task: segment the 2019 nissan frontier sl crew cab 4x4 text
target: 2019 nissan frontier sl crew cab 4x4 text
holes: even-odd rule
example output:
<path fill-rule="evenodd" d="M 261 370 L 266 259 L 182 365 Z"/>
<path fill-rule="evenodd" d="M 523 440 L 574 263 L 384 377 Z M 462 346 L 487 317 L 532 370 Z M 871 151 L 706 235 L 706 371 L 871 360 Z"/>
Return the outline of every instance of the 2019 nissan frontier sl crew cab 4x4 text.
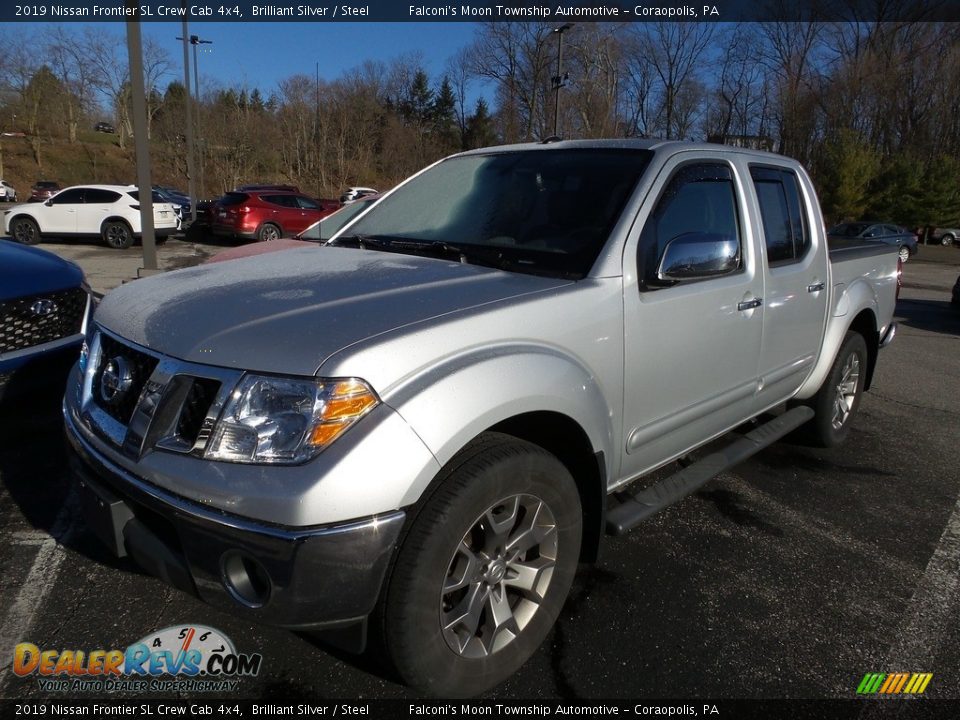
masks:
<path fill-rule="evenodd" d="M 89 525 L 113 548 L 179 588 L 256 620 L 310 632 L 336 629 L 340 641 L 361 648 L 370 623 L 402 678 L 417 689 L 441 695 L 477 694 L 510 676 L 543 641 L 560 612 L 579 561 L 594 558 L 602 532 L 622 533 L 738 460 L 798 428 L 823 445 L 834 445 L 845 438 L 882 346 L 891 340 L 898 275 L 896 248 L 876 245 L 829 250 L 813 185 L 802 167 L 786 157 L 711 145 L 653 141 L 572 141 L 481 149 L 442 160 L 396 187 L 325 246 L 289 250 L 142 279 L 109 293 L 99 307 L 64 400 L 64 413 Z M 615 506 L 612 493 L 756 417 L 764 423 L 717 451 Z"/>

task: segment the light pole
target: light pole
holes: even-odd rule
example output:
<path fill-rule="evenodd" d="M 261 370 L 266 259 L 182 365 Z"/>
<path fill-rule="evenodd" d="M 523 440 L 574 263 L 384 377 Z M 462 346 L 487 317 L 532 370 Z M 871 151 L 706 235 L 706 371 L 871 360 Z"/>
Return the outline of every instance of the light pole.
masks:
<path fill-rule="evenodd" d="M 193 46 L 194 91 L 195 100 L 197 109 L 196 124 L 197 145 L 199 145 L 199 150 L 198 154 L 199 158 L 198 166 L 199 192 L 203 192 L 203 141 L 200 126 L 200 93 L 197 54 L 197 46 L 204 44 L 212 44 L 214 41 L 202 39 L 197 35 L 189 35 L 189 44 Z M 176 39 L 186 42 L 186 30 L 183 36 Z M 192 197 L 191 200 L 195 209 L 196 203 Z M 186 73 L 185 78 L 189 84 Z"/>
<path fill-rule="evenodd" d="M 557 34 L 558 40 L 557 73 L 552 79 L 553 88 L 555 92 L 554 124 L 553 135 L 558 137 L 559 110 L 560 104 L 560 90 L 565 84 L 566 77 L 562 71 L 562 38 L 564 32 L 571 29 L 573 25 L 568 23 L 552 30 L 552 32 Z"/>
<path fill-rule="evenodd" d="M 184 87 L 187 91 L 187 96 L 185 100 L 187 157 L 188 193 L 190 198 L 191 210 L 191 222 L 195 222 L 197 215 L 197 193 L 195 169 L 194 137 L 193 128 L 193 113 L 190 89 L 190 72 L 188 22 L 185 18 L 182 22 L 183 28 L 183 36 L 177 39 L 182 40 L 183 58 Z M 183 8 L 186 8 L 186 0 L 184 0 Z"/>

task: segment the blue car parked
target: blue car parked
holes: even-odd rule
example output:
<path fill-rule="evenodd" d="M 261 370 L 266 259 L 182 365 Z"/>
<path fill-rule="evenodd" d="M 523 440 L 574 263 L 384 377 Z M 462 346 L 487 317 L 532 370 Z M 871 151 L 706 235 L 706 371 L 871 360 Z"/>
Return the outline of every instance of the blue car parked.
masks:
<path fill-rule="evenodd" d="M 50 252 L 0 239 L 0 400 L 28 389 L 43 387 L 61 393 L 69 368 L 78 357 L 92 306 L 92 298 L 80 268 Z"/>

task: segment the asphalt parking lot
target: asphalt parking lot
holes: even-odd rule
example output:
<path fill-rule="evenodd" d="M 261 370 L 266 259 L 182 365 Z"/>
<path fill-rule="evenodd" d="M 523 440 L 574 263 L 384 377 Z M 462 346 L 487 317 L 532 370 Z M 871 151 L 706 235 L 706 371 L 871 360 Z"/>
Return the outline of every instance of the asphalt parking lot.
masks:
<path fill-rule="evenodd" d="M 866 672 L 931 672 L 928 698 L 960 698 L 960 375 L 957 371 L 960 313 L 949 305 L 949 287 L 960 271 L 960 250 L 945 248 L 929 255 L 939 262 L 910 261 L 897 311 L 900 329 L 894 343 L 882 353 L 872 391 L 865 395 L 849 441 L 839 449 L 819 450 L 783 442 L 768 449 L 622 538 L 608 538 L 598 565 L 582 568 L 563 614 L 547 642 L 515 676 L 489 695 L 500 698 L 850 698 Z M 264 699 L 412 697 L 369 657 L 354 658 L 293 633 L 257 625 L 212 609 L 142 573 L 132 562 L 110 559 L 80 520 L 67 471 L 56 387 L 45 395 L 0 408 L 0 698 L 39 699 L 58 697 L 10 671 L 11 648 L 20 641 L 46 648 L 120 648 L 167 626 L 199 624 L 221 629 L 241 651 L 263 653 L 263 666 L 257 677 L 243 679 L 231 697 Z M 104 291 L 137 274 L 139 247 L 123 254 L 94 244 L 43 245 L 80 262 L 96 290 Z M 171 239 L 161 249 L 162 266 L 169 269 L 194 263 L 221 248 Z"/>

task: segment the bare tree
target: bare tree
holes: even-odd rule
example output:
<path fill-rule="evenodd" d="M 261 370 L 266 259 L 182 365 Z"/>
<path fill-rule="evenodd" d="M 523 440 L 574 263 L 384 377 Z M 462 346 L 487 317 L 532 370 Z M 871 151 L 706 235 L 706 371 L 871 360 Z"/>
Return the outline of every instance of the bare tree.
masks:
<path fill-rule="evenodd" d="M 74 33 L 68 33 L 63 26 L 54 26 L 48 32 L 45 39 L 46 53 L 50 59 L 52 70 L 68 91 L 65 96 L 66 119 L 68 128 L 68 140 L 72 143 L 77 142 L 77 130 L 80 120 L 90 108 L 93 103 L 92 95 L 96 86 L 96 61 L 90 45 Z"/>
<path fill-rule="evenodd" d="M 546 135 L 548 127 L 546 105 L 549 90 L 550 68 L 556 52 L 550 40 L 553 34 L 550 25 L 538 22 L 489 22 L 481 24 L 477 38 L 468 50 L 472 70 L 476 76 L 494 82 L 496 89 L 502 134 L 506 141 L 529 140 Z"/>
<path fill-rule="evenodd" d="M 689 83 L 698 79 L 699 72 L 705 53 L 710 46 L 714 31 L 714 25 L 707 23 L 656 22 L 652 23 L 638 23 L 631 29 L 637 36 L 636 51 L 643 53 L 648 57 L 660 87 L 661 95 L 661 127 L 666 139 L 680 137 L 677 114 L 682 91 L 684 98 L 688 98 L 692 87 Z"/>

